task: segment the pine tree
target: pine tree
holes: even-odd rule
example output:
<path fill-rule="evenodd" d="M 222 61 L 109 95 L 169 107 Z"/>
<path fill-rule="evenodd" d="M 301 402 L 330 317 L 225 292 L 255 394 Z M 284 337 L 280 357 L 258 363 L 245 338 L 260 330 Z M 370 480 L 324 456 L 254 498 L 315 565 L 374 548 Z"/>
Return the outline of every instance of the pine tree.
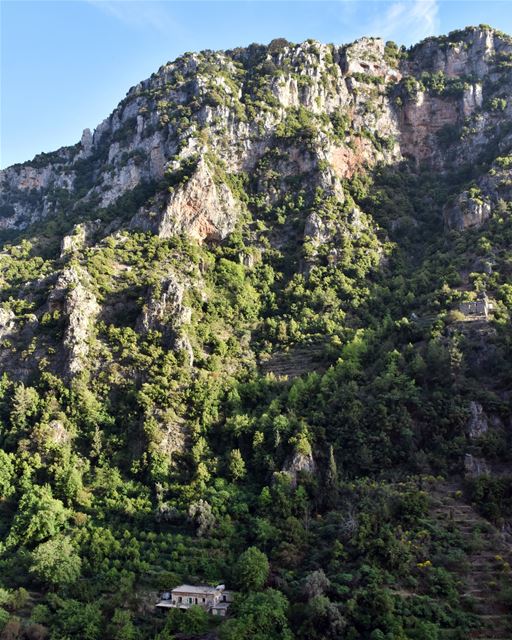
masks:
<path fill-rule="evenodd" d="M 339 490 L 338 483 L 338 473 L 332 445 L 329 448 L 329 458 L 328 465 L 325 477 L 325 491 L 324 496 L 325 506 L 328 508 L 333 508 L 337 503 Z"/>

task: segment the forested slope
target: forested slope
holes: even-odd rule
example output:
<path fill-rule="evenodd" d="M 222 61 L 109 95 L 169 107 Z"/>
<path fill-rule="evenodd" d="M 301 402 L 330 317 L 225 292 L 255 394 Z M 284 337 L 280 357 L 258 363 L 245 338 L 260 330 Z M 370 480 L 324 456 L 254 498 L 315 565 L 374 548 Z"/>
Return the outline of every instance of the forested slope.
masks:
<path fill-rule="evenodd" d="M 131 89 L 109 117 L 77 144 L 1 171 L 0 347 L 0 638 L 109 639 L 154 638 L 420 640 L 512 637 L 511 529 L 512 509 L 512 38 L 484 25 L 425 40 L 408 50 L 369 37 L 344 46 L 280 41 L 228 51 L 185 54 Z M 158 593 L 182 583 L 224 583 L 241 593 L 222 624 L 196 608 L 162 617 L 153 609 Z"/>

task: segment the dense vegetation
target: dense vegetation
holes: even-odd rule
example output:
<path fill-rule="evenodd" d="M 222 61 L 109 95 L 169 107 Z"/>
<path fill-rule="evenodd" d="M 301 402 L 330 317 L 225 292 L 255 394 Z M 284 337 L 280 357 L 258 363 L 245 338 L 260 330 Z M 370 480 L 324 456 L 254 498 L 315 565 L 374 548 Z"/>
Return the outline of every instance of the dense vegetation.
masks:
<path fill-rule="evenodd" d="M 511 463 L 512 340 L 509 327 L 512 310 L 512 204 L 502 199 L 484 226 L 462 232 L 445 230 L 442 212 L 445 203 L 465 189 L 476 189 L 471 165 L 443 174 L 408 163 L 375 166 L 344 180 L 344 202 L 317 186 L 309 174 L 290 176 L 284 190 L 276 167 L 288 148 L 309 149 L 322 126 L 341 135 L 346 123 L 291 109 L 252 175 L 231 172 L 213 155 L 207 160 L 245 206 L 237 228 L 223 242 L 198 244 L 186 237 L 160 238 L 154 234 L 125 228 L 96 236 L 93 241 L 61 255 L 58 246 L 70 220 L 49 220 L 6 243 L 0 258 L 1 310 L 14 313 L 22 328 L 18 337 L 2 339 L 17 366 L 31 370 L 22 380 L 6 367 L 0 382 L 0 625 L 2 638 L 110 640 L 200 638 L 214 629 L 220 639 L 463 640 L 482 624 L 465 595 L 464 575 L 468 554 L 484 545 L 486 535 L 512 518 L 512 478 L 506 474 L 469 479 L 459 488 L 484 516 L 467 540 L 454 524 L 436 519 L 431 502 L 444 478 L 460 478 L 466 453 L 507 470 Z M 103 308 L 92 328 L 86 367 L 68 378 L 60 367 L 67 322 L 61 305 L 45 306 L 58 273 L 69 268 L 76 271 Z M 225 583 L 239 592 L 229 619 L 221 623 L 196 607 L 161 617 L 153 610 L 157 593 L 183 583 Z M 145 328 L 140 318 L 162 297 L 170 277 L 184 285 L 183 306 L 190 310 L 190 320 L 178 326 L 169 318 Z M 116 217 L 126 220 L 163 185 L 145 185 L 97 214 L 104 225 Z M 255 46 L 244 99 L 251 108 L 272 104 L 258 85 L 264 58 Z M 459 303 L 485 291 L 495 302 L 492 317 L 470 323 L 458 310 Z M 478 402 L 493 419 L 493 427 L 478 438 L 468 438 L 469 402 Z M 497 559 L 493 586 L 499 606 L 512 606 L 509 565 Z M 465 86 L 428 73 L 417 80 L 436 95 L 459 93 Z M 197 158 L 169 176 L 164 186 L 172 190 L 188 180 Z M 323 243 L 303 232 L 314 216 L 327 231 Z M 161 119 L 187 117 L 166 105 L 160 105 Z M 75 210 L 71 223 L 96 216 Z M 509 156 L 501 155 L 494 166 L 506 170 Z M 260 185 L 279 194 L 270 204 Z M 386 56 L 404 56 L 396 47 L 388 46 Z M 279 376 L 282 361 L 292 374 Z M 389 143 L 371 139 L 378 150 Z M 275 41 L 278 53 L 287 43 Z"/>

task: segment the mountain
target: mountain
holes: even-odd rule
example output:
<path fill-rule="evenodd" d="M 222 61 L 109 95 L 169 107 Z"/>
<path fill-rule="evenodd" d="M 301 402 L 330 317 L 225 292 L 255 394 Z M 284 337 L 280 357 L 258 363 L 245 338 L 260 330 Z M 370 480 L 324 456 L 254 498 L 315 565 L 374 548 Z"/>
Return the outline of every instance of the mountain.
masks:
<path fill-rule="evenodd" d="M 372 37 L 341 46 L 310 41 L 295 45 L 283 39 L 228 51 L 185 54 L 133 88 L 95 132 L 85 130 L 80 142 L 3 170 L 0 179 L 0 279 L 0 621 L 0 638 L 146 638 L 405 639 L 509 639 L 512 634 L 511 532 L 512 520 L 512 37 L 482 24 L 423 41 L 408 50 Z M 159 617 L 154 608 L 158 593 L 182 584 L 226 584 L 239 594 L 222 624 L 197 607 Z"/>

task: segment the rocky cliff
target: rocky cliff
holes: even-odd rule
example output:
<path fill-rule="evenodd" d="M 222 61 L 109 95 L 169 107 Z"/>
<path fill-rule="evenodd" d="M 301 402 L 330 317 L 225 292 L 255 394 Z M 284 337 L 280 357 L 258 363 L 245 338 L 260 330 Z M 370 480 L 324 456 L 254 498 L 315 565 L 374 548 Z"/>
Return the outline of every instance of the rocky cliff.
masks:
<path fill-rule="evenodd" d="M 405 157 L 440 168 L 463 164 L 469 155 L 480 158 L 494 148 L 499 156 L 507 155 L 512 139 L 505 125 L 510 114 L 508 61 L 512 53 L 512 44 L 507 37 L 488 28 L 476 28 L 423 42 L 405 53 L 377 39 L 364 39 L 346 46 L 324 45 L 311 41 L 298 45 L 276 40 L 267 47 L 253 45 L 244 50 L 190 54 L 160 68 L 156 74 L 132 88 L 114 112 L 91 133 L 87 129 L 79 143 L 2 171 L 1 226 L 7 230 L 21 230 L 38 220 L 53 215 L 73 216 L 72 211 L 106 210 L 127 195 L 135 224 L 163 235 L 185 232 L 199 238 L 223 238 L 234 226 L 240 206 L 206 158 L 210 157 L 227 172 L 254 171 L 269 150 L 284 142 L 287 126 L 298 110 L 309 117 L 304 133 L 310 137 L 308 146 L 277 169 L 282 173 L 308 172 L 320 186 L 340 193 L 339 180 L 378 162 L 395 163 Z M 495 200 L 501 195 L 495 179 L 485 186 Z M 157 197 L 149 209 L 143 199 L 150 192 Z M 186 177 L 192 178 L 186 185 L 180 181 Z"/>

